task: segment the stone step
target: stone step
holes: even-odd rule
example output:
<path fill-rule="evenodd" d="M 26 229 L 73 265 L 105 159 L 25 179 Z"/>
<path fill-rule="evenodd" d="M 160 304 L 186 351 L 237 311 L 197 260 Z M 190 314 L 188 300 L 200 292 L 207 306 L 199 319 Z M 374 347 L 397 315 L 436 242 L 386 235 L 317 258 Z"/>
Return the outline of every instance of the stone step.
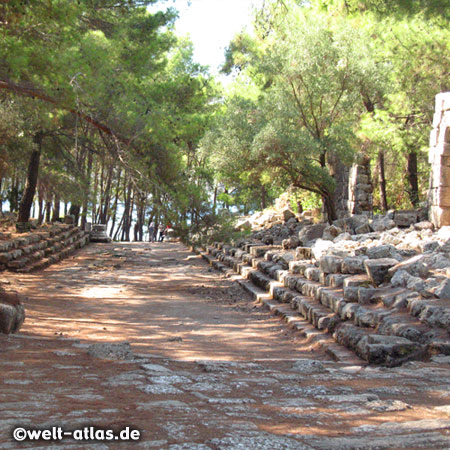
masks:
<path fill-rule="evenodd" d="M 89 238 L 88 234 L 75 228 L 72 228 L 64 232 L 72 234 L 62 242 L 58 242 L 51 246 L 48 246 L 48 240 L 38 242 L 34 248 L 42 248 L 25 257 L 12 261 L 11 262 L 8 268 L 19 273 L 29 273 L 37 270 L 41 270 L 53 264 L 58 262 L 74 253 L 75 250 L 83 247 L 89 242 Z M 53 237 L 48 239 L 53 241 Z"/>
<path fill-rule="evenodd" d="M 417 293 L 401 288 L 375 288 L 367 274 L 351 274 L 327 273 L 317 267 L 308 260 L 288 261 L 291 253 L 272 249 L 265 253 L 263 259 L 256 246 L 247 248 L 247 250 L 255 249 L 252 254 L 241 250 L 228 248 L 227 251 L 233 258 L 220 252 L 214 252 L 215 256 L 221 259 L 236 271 L 248 278 L 243 285 L 257 300 L 263 302 L 271 312 L 287 317 L 291 310 L 291 321 L 303 319 L 320 331 L 316 333 L 334 333 L 335 342 L 347 346 L 359 356 L 367 361 L 390 365 L 399 364 L 407 360 L 422 357 L 428 352 L 444 353 L 450 350 L 450 343 L 445 332 L 438 332 L 419 319 L 409 315 L 414 313 L 422 318 L 431 317 L 439 311 L 443 314 L 444 308 L 432 302 L 419 304 L 413 300 L 417 298 Z M 329 258 L 324 268 L 329 272 L 336 259 Z M 442 318 L 436 320 L 445 328 L 446 321 Z"/>
<path fill-rule="evenodd" d="M 396 366 L 413 359 L 420 359 L 424 357 L 427 347 L 424 345 L 402 337 L 394 336 L 386 336 L 373 333 L 368 329 L 365 329 L 349 323 L 343 323 L 334 331 L 334 336 L 337 342 L 355 351 L 358 356 L 370 363 L 392 366 Z"/>

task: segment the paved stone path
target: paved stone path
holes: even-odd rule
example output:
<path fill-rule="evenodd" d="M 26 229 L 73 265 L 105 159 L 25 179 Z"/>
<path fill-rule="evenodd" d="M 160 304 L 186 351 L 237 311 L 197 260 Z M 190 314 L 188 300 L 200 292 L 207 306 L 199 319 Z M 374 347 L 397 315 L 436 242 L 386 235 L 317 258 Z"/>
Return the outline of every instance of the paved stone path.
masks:
<path fill-rule="evenodd" d="M 71 259 L 33 275 L 2 274 L 0 280 L 28 295 L 26 321 L 19 335 L 0 336 L 0 449 L 30 448 L 71 449 L 124 448 L 201 450 L 206 449 L 317 449 L 450 448 L 450 360 L 409 363 L 393 369 L 366 366 L 359 360 L 346 364 L 333 362 L 320 348 L 316 348 L 252 302 L 236 283 L 211 271 L 207 264 L 179 244 L 91 244 Z M 138 443 L 82 442 L 67 439 L 60 442 L 13 442 L 10 431 L 17 425 L 42 428 L 60 425 L 67 431 L 90 426 L 120 430 L 127 426 L 141 430 L 142 438 Z M 125 359 L 104 359 L 94 351 L 104 344 L 117 344 L 130 342 L 131 352 L 123 345 Z"/>

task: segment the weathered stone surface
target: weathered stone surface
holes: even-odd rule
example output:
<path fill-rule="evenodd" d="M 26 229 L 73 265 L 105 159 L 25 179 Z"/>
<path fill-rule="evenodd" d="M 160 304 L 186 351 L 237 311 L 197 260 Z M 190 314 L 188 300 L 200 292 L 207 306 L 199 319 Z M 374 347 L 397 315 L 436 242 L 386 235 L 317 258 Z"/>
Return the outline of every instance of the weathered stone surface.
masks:
<path fill-rule="evenodd" d="M 118 344 L 104 343 L 98 343 L 91 345 L 88 349 L 87 353 L 91 356 L 96 358 L 107 359 L 130 360 L 134 358 L 131 348 L 130 344 L 127 342 Z"/>
<path fill-rule="evenodd" d="M 310 374 L 323 372 L 327 372 L 324 366 L 320 361 L 309 359 L 299 359 L 294 362 L 292 366 L 292 370 L 299 372 L 303 374 Z"/>
<path fill-rule="evenodd" d="M 378 259 L 370 259 L 364 261 L 366 272 L 370 280 L 371 280 L 377 287 L 389 279 L 388 273 L 389 269 L 397 264 L 397 260 L 390 258 L 382 258 Z"/>

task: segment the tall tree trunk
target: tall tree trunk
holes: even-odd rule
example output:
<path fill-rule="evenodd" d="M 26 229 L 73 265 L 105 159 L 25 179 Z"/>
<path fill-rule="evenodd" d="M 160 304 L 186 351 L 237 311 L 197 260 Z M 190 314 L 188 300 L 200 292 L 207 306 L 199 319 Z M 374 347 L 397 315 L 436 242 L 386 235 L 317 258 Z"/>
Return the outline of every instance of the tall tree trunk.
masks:
<path fill-rule="evenodd" d="M 0 177 L 0 213 L 2 213 L 3 200 L 2 187 L 3 181 L 3 177 Z"/>
<path fill-rule="evenodd" d="M 18 222 L 28 222 L 30 217 L 30 213 L 36 189 L 38 177 L 41 152 L 43 135 L 42 132 L 38 132 L 34 137 L 34 147 L 30 158 L 24 192 L 20 204 L 19 209 Z"/>
<path fill-rule="evenodd" d="M 388 206 L 386 191 L 385 167 L 384 152 L 381 148 L 378 153 L 378 158 L 379 178 L 380 196 L 381 206 L 382 210 L 386 212 L 389 209 Z"/>
<path fill-rule="evenodd" d="M 264 185 L 262 185 L 261 188 L 261 209 L 263 210 L 265 209 L 267 205 L 266 204 L 267 200 L 266 199 L 266 193 L 267 195 L 266 189 Z"/>
<path fill-rule="evenodd" d="M 77 204 L 74 204 L 72 203 L 69 210 L 69 215 L 73 215 L 75 217 L 74 224 L 77 225 L 78 225 L 79 218 L 80 214 L 81 206 Z"/>
<path fill-rule="evenodd" d="M 93 223 L 97 223 L 97 208 L 96 203 L 97 199 L 98 187 L 98 167 L 95 168 L 94 186 L 92 202 L 92 219 Z"/>
<path fill-rule="evenodd" d="M 327 219 L 330 224 L 334 221 L 338 219 L 336 211 L 336 208 L 334 198 L 332 194 L 328 193 L 327 193 L 323 195 L 322 194 L 322 198 L 324 206 L 325 211 L 327 215 Z"/>
<path fill-rule="evenodd" d="M 52 205 L 52 201 L 51 199 L 46 202 L 46 207 L 45 222 L 48 223 L 50 222 L 51 216 Z"/>
<path fill-rule="evenodd" d="M 129 225 L 130 214 L 131 196 L 132 184 L 130 180 L 126 192 L 124 209 L 123 216 L 124 221 L 123 219 L 122 235 L 121 239 L 122 241 L 127 240 L 129 240 L 129 231 L 130 223 Z"/>
<path fill-rule="evenodd" d="M 214 188 L 213 205 L 213 213 L 216 214 L 217 203 L 218 187 L 216 184 Z"/>
<path fill-rule="evenodd" d="M 408 154 L 407 165 L 408 178 L 410 186 L 409 194 L 410 200 L 415 209 L 417 208 L 419 203 L 419 190 L 418 183 L 417 160 L 417 155 L 415 152 L 411 152 Z"/>
<path fill-rule="evenodd" d="M 54 204 L 52 220 L 53 222 L 58 221 L 59 221 L 60 217 L 60 198 L 59 194 L 55 194 L 54 199 Z"/>

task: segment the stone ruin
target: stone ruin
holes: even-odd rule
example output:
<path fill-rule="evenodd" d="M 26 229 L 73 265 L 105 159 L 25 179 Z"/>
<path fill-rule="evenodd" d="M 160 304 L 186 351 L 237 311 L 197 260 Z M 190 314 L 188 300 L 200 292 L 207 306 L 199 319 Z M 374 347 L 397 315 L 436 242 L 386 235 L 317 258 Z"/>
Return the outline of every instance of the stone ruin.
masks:
<path fill-rule="evenodd" d="M 431 222 L 437 227 L 441 227 L 446 225 L 450 225 L 450 92 L 437 94 L 433 125 L 433 129 L 431 133 L 430 140 L 429 161 L 432 168 L 430 178 L 429 205 L 429 214 Z"/>

